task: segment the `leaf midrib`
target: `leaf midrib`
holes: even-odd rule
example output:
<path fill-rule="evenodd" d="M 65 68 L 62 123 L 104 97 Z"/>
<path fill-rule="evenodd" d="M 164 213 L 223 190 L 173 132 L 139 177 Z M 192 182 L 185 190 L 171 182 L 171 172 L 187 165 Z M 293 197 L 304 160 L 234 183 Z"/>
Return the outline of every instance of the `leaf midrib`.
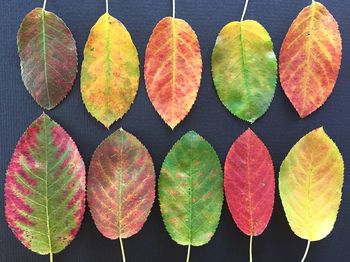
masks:
<path fill-rule="evenodd" d="M 173 16 L 172 21 L 172 85 L 171 104 L 171 121 L 173 121 L 174 117 L 174 94 L 175 90 L 176 74 L 176 32 L 175 28 L 176 24 L 175 22 L 175 18 Z"/>
<path fill-rule="evenodd" d="M 44 70 L 45 84 L 46 91 L 48 100 L 48 108 L 51 108 L 51 104 L 49 91 L 48 84 L 48 79 L 47 72 L 48 74 L 47 65 L 46 38 L 45 13 L 46 12 L 43 8 L 42 10 L 41 18 L 42 32 L 42 46 Z"/>
<path fill-rule="evenodd" d="M 247 148 L 248 146 L 248 162 L 247 169 L 248 177 L 247 175 L 248 189 L 248 194 L 249 206 L 250 224 L 250 232 L 252 237 L 254 234 L 254 227 L 253 208 L 252 202 L 251 183 L 251 172 L 250 168 L 251 158 L 250 149 L 251 151 L 250 142 L 250 137 L 248 137 Z"/>
<path fill-rule="evenodd" d="M 248 78 L 246 62 L 245 49 L 244 44 L 243 27 L 243 23 L 245 22 L 240 22 L 240 41 L 241 59 L 242 72 L 243 78 L 243 84 L 244 88 L 247 92 L 247 97 L 250 97 L 251 95 L 250 89 L 247 83 L 247 78 Z"/>
<path fill-rule="evenodd" d="M 47 129 L 46 116 L 44 116 L 44 126 L 45 146 L 45 197 L 46 217 L 47 231 L 49 250 L 50 254 L 52 254 L 51 234 L 50 227 L 50 221 L 48 205 L 49 200 L 48 199 L 48 146 Z"/>
<path fill-rule="evenodd" d="M 310 240 L 312 236 L 311 235 L 312 230 L 311 229 L 312 225 L 311 220 L 311 198 L 310 200 L 311 192 L 311 186 L 313 171 L 314 163 L 313 165 L 314 160 L 312 156 L 314 155 L 312 154 L 310 154 L 310 163 L 309 168 L 310 168 L 307 173 L 307 181 L 306 185 L 307 189 L 306 188 L 307 196 L 307 204 L 308 222 L 308 236 Z"/>
<path fill-rule="evenodd" d="M 310 77 L 310 62 L 311 52 L 310 52 L 312 44 L 311 44 L 313 36 L 313 27 L 315 14 L 315 10 L 316 4 L 313 2 L 311 5 L 311 11 L 309 29 L 308 28 L 309 38 L 307 39 L 306 56 L 306 77 L 303 78 L 303 95 L 301 111 L 303 114 L 305 109 L 305 104 L 306 100 L 307 90 L 306 86 L 308 81 Z"/>
<path fill-rule="evenodd" d="M 192 222 L 193 204 L 193 186 L 192 171 L 193 173 L 192 166 L 193 161 L 192 157 L 193 143 L 193 139 L 191 136 L 190 141 L 190 152 L 191 152 L 190 157 L 190 161 L 189 180 L 189 210 L 188 214 L 189 218 L 189 230 L 188 234 L 189 240 L 189 245 L 193 244 L 192 243 Z"/>
<path fill-rule="evenodd" d="M 110 86 L 111 67 L 110 54 L 111 56 L 110 44 L 110 40 L 109 21 L 109 15 L 108 13 L 106 14 L 105 27 L 106 47 L 106 68 L 105 75 L 106 79 L 105 84 L 105 93 L 106 97 L 105 104 L 105 110 L 108 110 L 109 106 Z"/>
<path fill-rule="evenodd" d="M 122 215 L 122 182 L 124 170 L 123 167 L 123 149 L 125 140 L 124 139 L 124 134 L 122 134 L 121 137 L 120 157 L 120 168 L 118 180 L 118 203 L 119 201 L 118 210 L 118 230 L 119 238 L 122 239 L 122 235 L 121 231 L 122 227 L 121 223 Z"/>

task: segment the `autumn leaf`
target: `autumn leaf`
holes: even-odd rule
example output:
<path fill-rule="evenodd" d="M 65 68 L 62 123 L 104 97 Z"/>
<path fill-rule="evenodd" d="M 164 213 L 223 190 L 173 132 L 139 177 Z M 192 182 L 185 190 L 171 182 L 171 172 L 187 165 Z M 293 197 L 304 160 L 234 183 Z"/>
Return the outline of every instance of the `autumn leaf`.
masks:
<path fill-rule="evenodd" d="M 139 65 L 138 54 L 129 33 L 122 23 L 107 12 L 99 18 L 97 22 L 92 28 L 84 50 L 84 60 L 82 65 L 81 80 L 81 88 L 82 98 L 88 112 L 106 127 L 109 128 L 111 124 L 124 116 L 134 101 L 138 89 L 139 81 Z"/>
<path fill-rule="evenodd" d="M 155 173 L 152 159 L 147 149 L 136 137 L 121 129 L 119 129 L 101 143 L 95 151 L 92 157 L 89 169 L 87 191 L 88 189 L 88 203 L 92 216 L 99 231 L 106 237 L 110 239 L 119 239 L 122 251 L 123 261 L 125 261 L 125 255 L 122 240 L 131 236 L 139 232 L 147 219 L 154 202 L 155 196 Z"/>
<path fill-rule="evenodd" d="M 18 50 L 20 58 L 22 79 L 27 89 L 37 103 L 42 107 L 46 109 L 51 109 L 58 105 L 66 96 L 72 88 L 77 72 L 77 55 L 76 44 L 71 32 L 62 20 L 53 13 L 41 8 L 36 8 L 26 15 L 20 26 L 17 37 Z"/>
<path fill-rule="evenodd" d="M 279 181 L 279 189 L 282 202 L 289 224 L 294 233 L 301 238 L 311 241 L 317 241 L 323 239 L 332 231 L 337 215 L 341 200 L 342 190 L 344 175 L 344 165 L 342 156 L 336 145 L 323 130 L 323 128 L 318 128 L 309 133 L 296 143 L 285 158 L 280 168 Z"/>
<path fill-rule="evenodd" d="M 224 172 L 224 180 L 225 194 L 229 209 L 236 224 L 242 232 L 251 237 L 250 253 L 252 257 L 252 246 L 253 236 L 257 236 L 263 233 L 271 217 L 274 203 L 275 182 L 273 164 L 271 157 L 268 150 L 264 144 L 255 134 L 252 130 L 248 129 L 233 143 L 226 158 Z"/>
<path fill-rule="evenodd" d="M 43 255 L 50 254 L 50 261 L 53 261 L 53 253 L 57 253 L 64 249 L 74 238 L 79 230 L 85 209 L 85 167 L 82 159 L 74 142 L 64 129 L 46 115 L 42 113 L 28 128 L 20 138 L 13 154 L 6 174 L 5 193 L 5 207 L 6 219 L 10 228 L 23 245 L 35 252 Z"/>
<path fill-rule="evenodd" d="M 234 115 L 243 120 L 253 123 L 267 111 L 273 98 L 275 90 L 277 75 L 277 63 L 275 54 L 273 50 L 273 44 L 269 34 L 263 26 L 256 21 L 252 20 L 230 22 L 226 25 L 218 35 L 212 56 L 212 73 L 214 82 L 219 98 L 226 108 Z"/>
<path fill-rule="evenodd" d="M 309 115 L 323 105 L 332 92 L 337 79 L 341 63 L 342 49 L 342 41 L 337 22 L 329 11 L 320 3 L 314 1 L 311 5 L 304 8 L 292 24 L 283 42 L 281 49 L 279 62 L 281 83 L 285 93 L 297 111 L 300 117 L 303 118 Z"/>
<path fill-rule="evenodd" d="M 215 151 L 209 143 L 203 138 L 193 131 L 190 131 L 181 138 L 172 148 L 164 160 L 161 170 L 159 180 L 159 198 L 161 213 L 167 230 L 173 240 L 180 245 L 188 245 L 188 253 L 187 262 L 189 259 L 190 246 L 200 246 L 208 243 L 214 234 L 218 225 L 220 217 L 223 200 L 223 177 L 220 162 Z"/>
<path fill-rule="evenodd" d="M 155 109 L 168 126 L 174 129 L 187 115 L 195 102 L 200 84 L 202 68 L 202 62 L 199 43 L 196 34 L 186 21 L 177 18 L 165 17 L 158 23 L 154 29 L 147 46 L 146 52 L 144 73 L 148 95 Z"/>
<path fill-rule="evenodd" d="M 224 181 L 226 198 L 230 211 L 235 222 L 242 232 L 249 236 L 257 236 L 263 233 L 271 217 L 273 208 L 275 185 L 273 163 L 268 150 L 261 140 L 255 134 L 252 130 L 248 129 L 233 143 L 226 158 L 224 172 Z"/>

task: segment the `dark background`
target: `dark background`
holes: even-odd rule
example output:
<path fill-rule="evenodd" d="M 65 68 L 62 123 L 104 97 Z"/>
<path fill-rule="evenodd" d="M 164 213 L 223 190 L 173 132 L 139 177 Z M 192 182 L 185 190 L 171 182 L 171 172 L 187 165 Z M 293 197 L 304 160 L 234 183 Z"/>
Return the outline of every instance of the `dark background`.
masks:
<path fill-rule="evenodd" d="M 306 133 L 323 125 L 327 133 L 335 140 L 343 154 L 346 163 L 350 162 L 350 117 L 348 109 L 350 98 L 350 76 L 348 68 L 350 61 L 349 43 L 350 21 L 350 1 L 322 0 L 338 21 L 343 37 L 343 53 L 342 68 L 334 91 L 324 106 L 306 119 L 300 119 L 278 84 L 271 107 L 265 115 L 254 124 L 250 125 L 232 116 L 219 101 L 212 82 L 210 67 L 210 56 L 219 30 L 228 22 L 240 19 L 244 0 L 178 0 L 176 14 L 189 22 L 198 35 L 201 44 L 203 60 L 203 73 L 201 86 L 196 103 L 185 120 L 173 131 L 163 122 L 153 108 L 147 96 L 143 76 L 141 74 L 139 91 L 134 104 L 124 118 L 113 125 L 109 131 L 88 114 L 81 100 L 79 74 L 72 91 L 62 103 L 48 114 L 65 128 L 76 142 L 87 166 L 95 148 L 106 137 L 121 126 L 138 137 L 151 152 L 158 174 L 165 155 L 174 143 L 187 131 L 195 130 L 212 144 L 223 162 L 232 142 L 250 126 L 267 145 L 274 161 L 276 176 L 282 161 L 291 147 Z M 23 17 L 35 7 L 43 5 L 41 0 L 0 0 L 0 99 L 0 115 L 1 119 L 0 134 L 0 183 L 0 262 L 49 261 L 48 256 L 41 256 L 26 249 L 14 236 L 6 224 L 4 213 L 4 185 L 6 169 L 18 139 L 30 123 L 42 113 L 42 109 L 34 102 L 22 83 L 16 44 L 16 34 Z M 160 216 L 157 200 L 148 220 L 138 234 L 124 241 L 128 261 L 185 261 L 186 247 L 179 246 L 168 236 Z M 171 0 L 110 0 L 110 13 L 123 22 L 131 34 L 139 53 L 142 73 L 146 45 L 153 28 L 162 17 L 172 15 Z M 276 190 L 276 200 L 272 219 L 266 231 L 254 241 L 255 261 L 278 261 L 291 262 L 300 261 L 307 242 L 295 236 L 289 227 L 282 208 L 280 199 Z M 218 230 L 208 245 L 192 249 L 191 261 L 248 261 L 249 238 L 239 231 L 231 218 L 225 203 Z M 55 257 L 55 261 L 93 261 L 97 262 L 121 261 L 119 243 L 105 238 L 99 233 L 87 211 L 81 228 L 76 238 L 68 247 Z M 283 39 L 294 18 L 303 7 L 310 4 L 312 0 L 251 0 L 245 18 L 258 20 L 270 33 L 278 53 Z M 71 30 L 77 42 L 80 69 L 83 49 L 91 27 L 105 10 L 105 2 L 101 0 L 48 0 L 47 10 L 54 12 L 63 19 Z M 346 174 L 341 207 L 334 230 L 325 240 L 312 243 L 307 261 L 320 262 L 334 261 L 339 262 L 349 261 L 350 253 L 349 239 L 350 231 L 350 181 Z"/>

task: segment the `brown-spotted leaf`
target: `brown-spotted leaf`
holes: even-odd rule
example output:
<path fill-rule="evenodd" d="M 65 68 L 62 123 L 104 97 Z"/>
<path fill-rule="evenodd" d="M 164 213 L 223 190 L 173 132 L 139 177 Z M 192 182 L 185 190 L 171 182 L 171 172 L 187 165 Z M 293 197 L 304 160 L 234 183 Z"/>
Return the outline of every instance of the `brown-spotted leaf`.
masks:
<path fill-rule="evenodd" d="M 112 239 L 123 238 L 127 238 L 135 234 L 141 229 L 147 218 L 153 205 L 155 197 L 155 173 L 151 156 L 146 148 L 136 137 L 121 129 L 119 129 L 101 143 L 97 148 L 93 154 L 89 169 L 88 180 L 88 203 L 92 216 L 99 231 L 106 237 Z"/>
<path fill-rule="evenodd" d="M 99 121 L 107 128 L 116 121 L 124 116 L 129 109 L 135 98 L 138 89 L 139 81 L 139 65 L 138 54 L 129 33 L 122 23 L 108 13 L 104 13 L 92 28 L 84 50 L 84 60 L 82 65 L 81 80 L 81 89 L 83 101 L 89 113 Z"/>
<path fill-rule="evenodd" d="M 63 21 L 53 13 L 40 8 L 36 8 L 26 15 L 20 27 L 17 37 L 18 50 L 21 62 L 21 68 L 22 78 L 25 86 L 36 102 L 42 107 L 46 109 L 51 109 L 58 105 L 66 96 L 72 88 L 77 72 L 77 55 L 76 44 L 72 34 Z"/>

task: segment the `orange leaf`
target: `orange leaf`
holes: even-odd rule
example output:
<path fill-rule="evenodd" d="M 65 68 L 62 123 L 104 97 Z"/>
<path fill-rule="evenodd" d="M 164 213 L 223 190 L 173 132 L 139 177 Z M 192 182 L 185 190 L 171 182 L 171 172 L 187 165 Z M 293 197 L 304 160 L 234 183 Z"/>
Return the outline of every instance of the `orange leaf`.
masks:
<path fill-rule="evenodd" d="M 166 17 L 161 20 L 156 26 L 151 36 L 147 46 L 145 62 L 145 78 L 148 95 L 154 107 L 163 119 L 172 129 L 185 118 L 195 102 L 200 83 L 202 68 L 202 62 L 199 43 L 196 34 L 187 22 L 181 19 Z"/>
<path fill-rule="evenodd" d="M 292 24 L 285 38 L 281 48 L 279 65 L 281 83 L 285 93 L 299 114 L 302 119 L 321 107 L 332 92 L 338 76 L 341 62 L 342 44 L 337 22 L 329 11 L 321 4 L 314 1 L 311 5 L 303 9 Z"/>

